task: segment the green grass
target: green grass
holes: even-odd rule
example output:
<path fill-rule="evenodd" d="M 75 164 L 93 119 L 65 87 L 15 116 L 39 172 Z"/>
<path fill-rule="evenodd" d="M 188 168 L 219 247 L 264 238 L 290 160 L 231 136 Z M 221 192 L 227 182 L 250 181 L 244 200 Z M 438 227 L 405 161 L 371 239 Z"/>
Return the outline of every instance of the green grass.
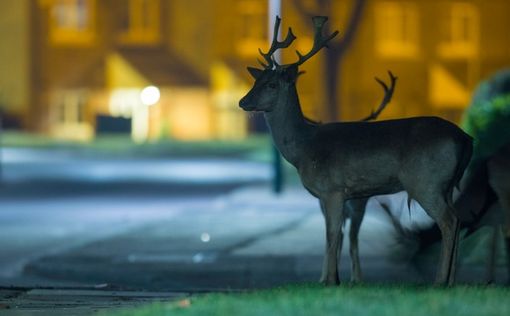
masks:
<path fill-rule="evenodd" d="M 139 144 L 132 141 L 129 135 L 102 135 L 90 142 L 76 142 L 59 140 L 49 137 L 33 134 L 18 132 L 4 132 L 1 136 L 1 146 L 6 147 L 22 147 L 56 149 L 67 149 L 80 150 L 84 152 L 90 151 L 96 153 L 121 156 L 123 155 L 152 157 L 209 156 L 235 156 L 248 158 L 253 160 L 266 161 L 270 160 L 271 146 L 270 148 L 271 140 L 266 136 L 255 136 L 240 140 L 231 140 L 181 141 L 169 139 L 164 139 L 156 141 L 151 141 Z"/>
<path fill-rule="evenodd" d="M 118 316 L 211 315 L 259 315 L 263 316 L 276 315 L 372 315 L 383 316 L 410 315 L 414 316 L 463 315 L 510 315 L 510 289 L 499 287 L 460 286 L 452 288 L 440 288 L 408 285 L 396 286 L 363 285 L 355 286 L 343 285 L 339 287 L 327 288 L 317 285 L 301 285 L 237 294 L 208 294 L 173 303 L 157 303 L 137 308 L 106 312 L 101 315 Z"/>
<path fill-rule="evenodd" d="M 42 135 L 23 132 L 2 131 L 0 137 L 1 145 L 4 147 L 50 147 L 71 146 L 75 143 L 68 141 L 57 140 L 47 136 Z"/>

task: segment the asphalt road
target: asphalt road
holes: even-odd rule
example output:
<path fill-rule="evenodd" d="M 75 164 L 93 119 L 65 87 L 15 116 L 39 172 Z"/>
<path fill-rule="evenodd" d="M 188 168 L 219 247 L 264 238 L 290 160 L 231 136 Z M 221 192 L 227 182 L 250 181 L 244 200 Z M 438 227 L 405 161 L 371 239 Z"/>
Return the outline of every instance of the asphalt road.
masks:
<path fill-rule="evenodd" d="M 271 170 L 267 164 L 231 159 L 113 158 L 79 154 L 75 152 L 19 149 L 4 149 L 0 205 L 0 286 L 116 288 L 135 290 L 184 291 L 188 292 L 266 287 L 298 282 L 314 282 L 319 278 L 324 246 L 324 224 L 316 200 L 300 187 L 291 187 L 280 197 L 270 193 Z M 437 247 L 431 250 L 431 255 L 414 262 L 408 261 L 414 245 L 403 243 L 395 235 L 395 230 L 376 201 L 372 199 L 360 232 L 360 253 L 365 280 L 372 282 L 431 282 L 437 259 Z M 487 239 L 479 238 L 475 242 L 465 243 L 460 273 L 465 282 L 484 282 L 484 259 L 470 254 L 474 248 L 487 249 Z M 390 198 L 390 206 L 400 218 L 402 224 L 410 227 L 430 224 L 430 220 L 414 206 L 410 212 L 401 212 L 407 200 L 399 195 Z M 348 238 L 344 238 L 344 253 L 341 266 L 342 280 L 349 279 Z M 497 280 L 505 280 L 505 271 L 501 263 Z"/>
<path fill-rule="evenodd" d="M 186 210 L 202 208 L 216 198 L 242 186 L 260 183 L 267 183 L 270 179 L 270 168 L 264 164 L 232 159 L 155 159 L 149 158 L 141 159 L 101 157 L 67 150 L 56 150 L 13 148 L 3 148 L 2 153 L 2 168 L 0 194 L 0 286 L 71 286 L 92 285 L 88 282 L 77 282 L 40 277 L 33 275 L 27 276 L 24 272 L 24 266 L 42 257 L 59 253 L 130 231 L 148 224 L 170 220 Z"/>

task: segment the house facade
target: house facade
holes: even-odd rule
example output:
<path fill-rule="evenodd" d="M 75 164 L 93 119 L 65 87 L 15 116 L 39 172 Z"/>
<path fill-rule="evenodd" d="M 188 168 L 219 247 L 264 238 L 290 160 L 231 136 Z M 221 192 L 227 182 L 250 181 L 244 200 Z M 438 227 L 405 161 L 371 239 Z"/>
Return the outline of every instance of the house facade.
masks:
<path fill-rule="evenodd" d="M 386 70 L 390 70 L 399 77 L 392 103 L 381 113 L 380 118 L 387 119 L 423 115 L 437 115 L 458 123 L 478 82 L 500 69 L 510 67 L 510 40 L 508 12 L 510 12 L 510 1 L 500 0 L 368 0 L 356 36 L 341 65 L 341 85 L 337 91 L 341 100 L 339 112 L 341 120 L 356 120 L 366 116 L 380 101 L 383 94 L 381 87 L 373 80 L 374 76 L 388 81 Z M 304 100 L 305 113 L 316 119 L 321 119 L 322 110 L 314 104 L 321 104 L 322 96 L 312 91 L 322 91 L 323 82 L 314 80 L 322 77 L 314 72 L 313 76 L 303 75 L 303 90 L 310 90 L 310 97 Z M 333 1 L 330 23 L 343 34 L 354 1 Z M 293 5 L 294 1 L 284 1 L 285 15 L 298 18 L 288 23 L 296 26 L 303 21 Z M 310 64 L 304 66 L 314 69 L 318 66 Z M 305 32 L 311 29 L 302 27 Z M 319 56 L 318 65 L 322 62 Z"/>
<path fill-rule="evenodd" d="M 88 140 L 101 133 L 119 130 L 129 131 L 134 139 L 141 141 L 163 137 L 182 139 L 241 138 L 261 127 L 260 117 L 248 117 L 237 106 L 238 101 L 253 83 L 244 67 L 257 65 L 258 48 L 267 49 L 268 43 L 268 0 L 5 0 L 0 3 L 0 35 L 4 42 L 0 46 L 0 106 L 8 119 L 25 128 L 46 133 L 56 137 Z M 394 118 L 421 115 L 438 115 L 457 122 L 468 103 L 471 93 L 479 80 L 510 64 L 510 20 L 506 17 L 510 9 L 510 1 L 500 0 L 368 0 L 356 36 L 339 69 L 341 80 L 337 92 L 340 99 L 339 110 L 341 120 L 356 120 L 365 116 L 379 103 L 382 93 L 380 86 L 373 80 L 374 75 L 384 79 L 388 68 L 399 77 L 393 101 L 382 114 L 380 118 Z M 307 73 L 299 78 L 298 89 L 305 114 L 315 120 L 325 120 L 322 60 L 320 53 L 301 67 Z M 291 25 L 298 38 L 293 46 L 301 51 L 309 49 L 313 40 L 311 25 L 296 9 L 294 0 L 281 0 L 282 31 Z M 332 0 L 329 24 L 343 34 L 351 11 L 353 0 Z M 283 62 L 292 62 L 296 56 L 292 48 L 283 52 Z M 302 0 L 313 12 L 315 0 Z"/>

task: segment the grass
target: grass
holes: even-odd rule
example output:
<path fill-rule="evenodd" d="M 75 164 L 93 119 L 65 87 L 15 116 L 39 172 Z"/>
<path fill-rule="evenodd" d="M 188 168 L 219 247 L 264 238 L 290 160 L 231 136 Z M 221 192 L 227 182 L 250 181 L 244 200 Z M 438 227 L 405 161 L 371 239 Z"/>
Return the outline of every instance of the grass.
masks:
<path fill-rule="evenodd" d="M 415 316 L 462 315 L 510 315 L 510 289 L 501 287 L 459 286 L 452 288 L 440 288 L 420 286 L 404 285 L 399 286 L 365 285 L 354 286 L 344 285 L 339 287 L 327 288 L 315 284 L 311 285 L 292 286 L 237 294 L 210 294 L 198 296 L 172 303 L 156 303 L 136 308 L 105 312 L 102 316 L 128 316 L 203 315 L 259 315 L 263 316 L 274 315 L 375 315 L 380 316 L 411 315 Z"/>
<path fill-rule="evenodd" d="M 50 137 L 40 135 L 18 132 L 7 131 L 2 133 L 0 142 L 2 147 L 21 147 L 55 149 L 67 149 L 80 150 L 84 152 L 89 151 L 102 154 L 122 156 L 122 155 L 152 157 L 212 156 L 218 156 L 243 157 L 261 161 L 269 161 L 271 150 L 269 137 L 265 136 L 255 136 L 240 140 L 230 140 L 184 141 L 169 139 L 163 139 L 156 141 L 151 141 L 139 144 L 132 141 L 129 135 L 102 135 L 89 142 L 78 142 L 58 140 Z"/>

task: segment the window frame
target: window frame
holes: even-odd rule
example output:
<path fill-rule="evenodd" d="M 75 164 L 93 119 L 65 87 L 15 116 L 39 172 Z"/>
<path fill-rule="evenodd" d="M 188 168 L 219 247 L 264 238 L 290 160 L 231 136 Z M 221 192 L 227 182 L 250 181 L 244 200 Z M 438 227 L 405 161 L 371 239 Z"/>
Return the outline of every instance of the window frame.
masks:
<path fill-rule="evenodd" d="M 49 28 L 49 37 L 52 44 L 59 45 L 89 45 L 94 42 L 96 31 L 96 0 L 53 0 L 50 5 Z M 60 25 L 58 14 L 62 14 L 69 24 L 70 25 Z M 80 27 L 80 15 L 85 13 L 84 27 Z M 85 12 L 78 12 L 81 10 L 85 10 Z M 84 7 L 80 7 L 80 5 L 84 5 Z"/>
<path fill-rule="evenodd" d="M 118 37 L 118 42 L 122 44 L 131 45 L 135 45 L 140 44 L 144 45 L 151 44 L 158 44 L 161 40 L 161 18 L 160 14 L 161 10 L 161 0 L 129 0 L 128 11 L 128 26 L 126 30 L 120 30 Z M 149 27 L 144 27 L 144 20 L 150 22 Z M 145 11 L 143 9 L 143 5 L 147 6 Z M 144 11 L 148 15 L 144 17 Z"/>
<path fill-rule="evenodd" d="M 478 56 L 480 44 L 480 13 L 478 9 L 474 4 L 467 2 L 457 2 L 449 4 L 448 17 L 444 22 L 445 28 L 448 29 L 448 37 L 440 42 L 437 48 L 437 51 L 440 56 L 444 58 L 468 58 Z M 469 20 L 468 24 L 465 20 Z"/>
<path fill-rule="evenodd" d="M 375 18 L 374 25 L 375 30 L 374 35 L 374 40 L 375 50 L 378 55 L 384 58 L 418 58 L 420 53 L 419 14 L 416 4 L 407 2 L 386 1 L 384 2 L 376 3 L 374 7 L 374 14 Z"/>
<path fill-rule="evenodd" d="M 266 2 L 263 0 L 242 0 L 237 3 L 237 11 L 238 15 L 236 31 L 236 50 L 239 55 L 245 57 L 251 57 L 258 56 L 258 49 L 261 48 L 266 47 L 268 42 L 268 19 Z M 254 29 L 259 31 L 250 31 L 246 32 L 246 25 L 253 25 Z"/>

